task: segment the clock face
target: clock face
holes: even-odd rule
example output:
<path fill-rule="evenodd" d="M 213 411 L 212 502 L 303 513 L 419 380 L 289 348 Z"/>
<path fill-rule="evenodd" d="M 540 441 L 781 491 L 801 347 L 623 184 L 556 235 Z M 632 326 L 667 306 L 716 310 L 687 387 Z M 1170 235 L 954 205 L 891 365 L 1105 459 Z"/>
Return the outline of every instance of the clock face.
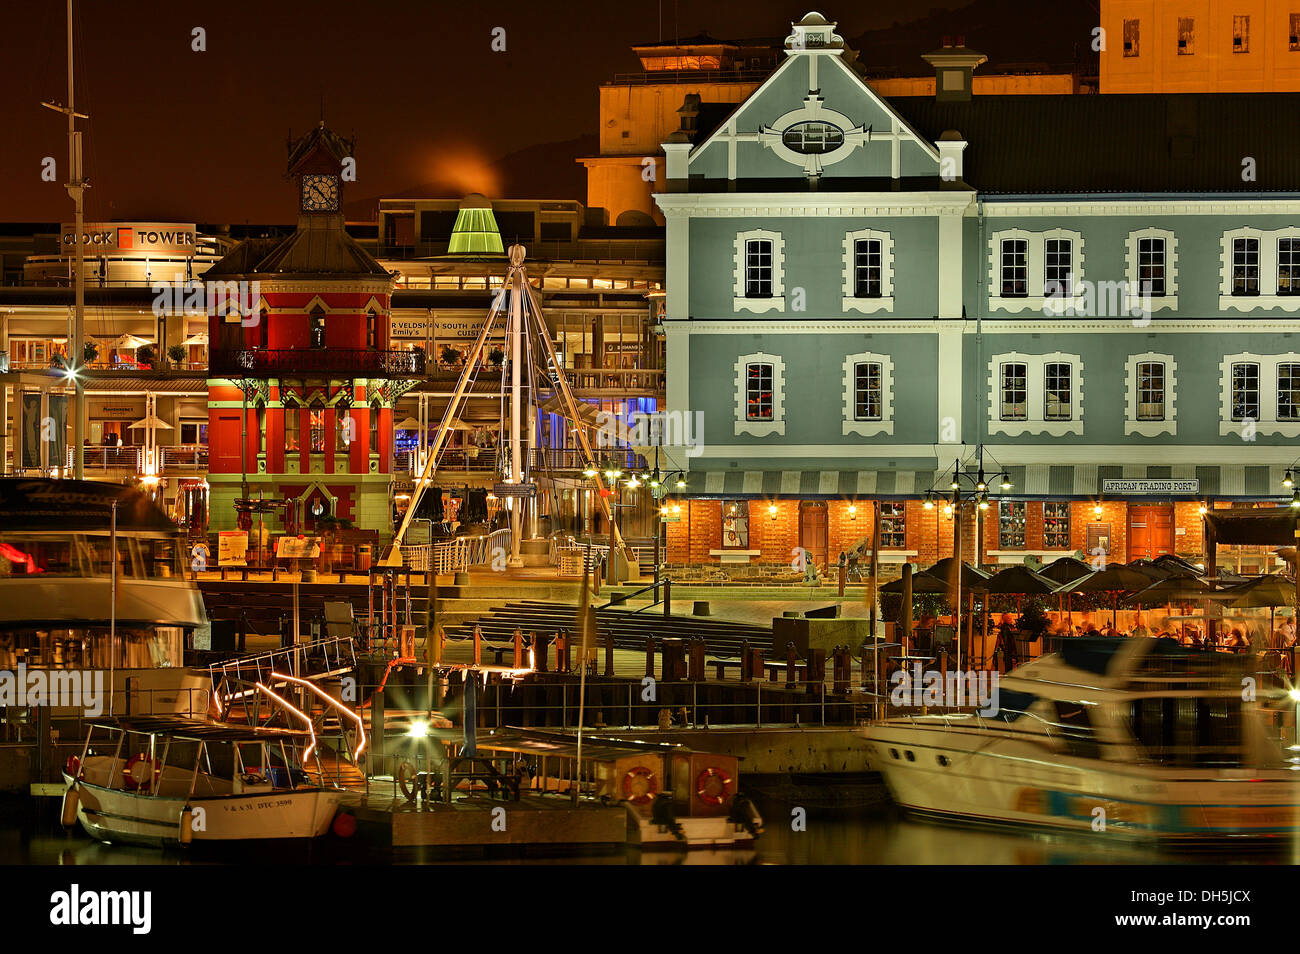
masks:
<path fill-rule="evenodd" d="M 337 177 L 329 175 L 311 174 L 303 176 L 301 181 L 302 197 L 302 210 L 308 212 L 331 212 L 339 210 L 339 182 Z"/>

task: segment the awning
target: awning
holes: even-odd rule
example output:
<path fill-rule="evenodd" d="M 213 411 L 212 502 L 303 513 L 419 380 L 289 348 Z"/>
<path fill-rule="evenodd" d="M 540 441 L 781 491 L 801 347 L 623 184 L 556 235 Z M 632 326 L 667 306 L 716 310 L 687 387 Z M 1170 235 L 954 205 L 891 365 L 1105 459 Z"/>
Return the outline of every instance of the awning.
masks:
<path fill-rule="evenodd" d="M 1287 464 L 1202 466 L 1194 465 L 1023 465 L 1006 467 L 1013 487 L 1001 493 L 991 479 L 999 471 L 996 465 L 986 462 L 994 497 L 1084 499 L 1167 500 L 1198 500 L 1204 497 L 1287 500 L 1291 494 L 1282 484 Z M 688 496 L 839 498 L 860 497 L 923 498 L 930 489 L 943 496 L 949 490 L 944 470 L 690 470 Z M 1177 493 L 1153 483 L 1104 492 L 1106 481 L 1170 481 L 1195 481 L 1181 484 Z"/>
<path fill-rule="evenodd" d="M 1278 509 L 1211 511 L 1206 515 L 1207 523 L 1218 544 L 1276 547 L 1294 545 L 1298 515 L 1292 507 Z"/>

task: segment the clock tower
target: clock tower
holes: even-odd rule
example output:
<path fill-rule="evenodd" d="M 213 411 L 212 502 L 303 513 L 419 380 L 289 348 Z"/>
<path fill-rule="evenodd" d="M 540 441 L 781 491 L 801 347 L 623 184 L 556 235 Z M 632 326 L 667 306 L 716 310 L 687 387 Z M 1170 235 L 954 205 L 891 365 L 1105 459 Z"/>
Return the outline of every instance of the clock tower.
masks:
<path fill-rule="evenodd" d="M 258 498 L 286 504 L 265 523 L 271 532 L 318 533 L 347 524 L 367 539 L 385 540 L 391 533 L 392 411 L 396 399 L 424 376 L 424 353 L 392 347 L 388 336 L 393 276 L 348 234 L 343 211 L 343 186 L 353 162 L 353 144 L 321 124 L 287 145 L 286 177 L 294 183 L 298 213 L 296 230 L 284 237 L 248 239 L 203 275 L 205 282 L 237 283 L 250 291 L 244 312 L 210 315 L 209 446 L 210 512 L 214 529 L 226 529 L 250 522 L 240 518 Z"/>

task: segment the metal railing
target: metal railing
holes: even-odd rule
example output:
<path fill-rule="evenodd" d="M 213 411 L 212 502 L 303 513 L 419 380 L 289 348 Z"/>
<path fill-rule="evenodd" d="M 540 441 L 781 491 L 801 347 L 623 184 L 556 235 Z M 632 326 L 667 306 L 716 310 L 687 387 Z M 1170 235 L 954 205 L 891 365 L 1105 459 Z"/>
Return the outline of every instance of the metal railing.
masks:
<path fill-rule="evenodd" d="M 468 537 L 458 537 L 452 540 L 423 545 L 400 547 L 403 560 L 408 569 L 427 573 L 432 565 L 438 575 L 468 570 L 472 566 L 493 565 L 498 551 L 510 552 L 510 529 L 501 529 L 482 536 Z"/>
<path fill-rule="evenodd" d="M 209 666 L 209 673 L 218 692 L 224 682 L 269 682 L 272 673 L 278 669 L 303 678 L 326 673 L 334 673 L 356 668 L 355 640 L 351 635 L 320 638 L 261 653 L 232 658 Z"/>
<path fill-rule="evenodd" d="M 416 376 L 425 374 L 426 358 L 424 352 L 416 350 L 387 350 L 320 348 L 300 349 L 259 349 L 237 350 L 215 349 L 210 352 L 210 372 L 215 375 L 235 375 L 273 373 L 335 372 L 353 374 L 388 374 Z"/>
<path fill-rule="evenodd" d="M 83 447 L 83 459 L 85 468 L 106 471 L 120 470 L 139 474 L 144 462 L 142 445 L 107 446 L 90 444 Z M 206 444 L 190 444 L 186 445 L 166 445 L 158 447 L 158 457 L 159 473 L 205 473 L 209 464 L 209 450 Z M 70 445 L 66 450 L 66 467 L 71 468 L 73 464 L 73 449 Z"/>

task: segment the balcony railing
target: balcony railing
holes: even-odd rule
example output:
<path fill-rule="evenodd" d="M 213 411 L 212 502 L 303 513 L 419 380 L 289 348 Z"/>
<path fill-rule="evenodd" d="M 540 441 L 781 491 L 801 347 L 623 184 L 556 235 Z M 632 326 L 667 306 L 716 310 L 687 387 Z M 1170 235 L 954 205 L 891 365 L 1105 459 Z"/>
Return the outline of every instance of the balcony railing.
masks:
<path fill-rule="evenodd" d="M 613 391 L 626 390 L 662 393 L 664 389 L 664 370 L 658 369 L 565 369 L 565 374 L 573 388 L 580 391 L 592 390 Z"/>
<path fill-rule="evenodd" d="M 210 373 L 216 376 L 233 376 L 317 373 L 417 377 L 425 373 L 426 357 L 422 351 L 321 348 L 303 349 L 267 349 L 233 350 L 215 349 L 211 351 Z"/>
<path fill-rule="evenodd" d="M 144 462 L 143 447 L 139 445 L 110 446 L 84 445 L 83 452 L 84 467 L 87 471 L 104 473 L 108 472 L 141 473 Z M 204 444 L 158 446 L 159 474 L 203 474 L 207 472 L 209 460 L 208 446 Z M 66 467 L 70 469 L 73 465 L 73 448 L 68 446 Z"/>

